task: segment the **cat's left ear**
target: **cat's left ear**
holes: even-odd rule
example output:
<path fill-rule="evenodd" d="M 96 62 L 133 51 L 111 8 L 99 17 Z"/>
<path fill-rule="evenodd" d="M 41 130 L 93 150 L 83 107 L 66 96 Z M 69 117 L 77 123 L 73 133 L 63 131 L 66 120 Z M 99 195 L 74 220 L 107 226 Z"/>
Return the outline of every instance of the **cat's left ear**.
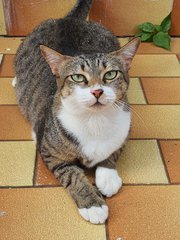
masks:
<path fill-rule="evenodd" d="M 71 58 L 70 56 L 63 55 L 52 49 L 43 45 L 40 45 L 40 49 L 43 56 L 49 65 L 53 74 L 57 76 L 59 75 L 59 71 L 60 67 L 61 66 L 63 62 Z"/>
<path fill-rule="evenodd" d="M 127 71 L 130 69 L 132 60 L 135 55 L 136 52 L 140 43 L 141 42 L 139 38 L 136 38 L 134 39 L 124 46 L 119 50 L 112 53 L 111 54 L 118 57 L 122 60 Z"/>

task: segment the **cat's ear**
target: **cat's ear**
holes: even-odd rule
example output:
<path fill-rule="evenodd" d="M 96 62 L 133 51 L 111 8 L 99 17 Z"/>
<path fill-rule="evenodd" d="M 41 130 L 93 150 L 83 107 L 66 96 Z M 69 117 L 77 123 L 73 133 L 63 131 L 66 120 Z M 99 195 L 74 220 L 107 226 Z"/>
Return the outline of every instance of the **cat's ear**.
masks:
<path fill-rule="evenodd" d="M 49 65 L 53 74 L 57 76 L 59 75 L 59 69 L 61 64 L 69 58 L 70 59 L 71 57 L 64 55 L 61 54 L 50 48 L 43 45 L 40 45 L 40 49 L 43 56 Z"/>
<path fill-rule="evenodd" d="M 115 52 L 111 53 L 114 55 L 120 58 L 123 62 L 127 71 L 128 70 L 130 69 L 132 60 L 137 50 L 140 43 L 140 39 L 138 38 L 136 38 L 134 39 L 124 46 L 119 50 Z"/>

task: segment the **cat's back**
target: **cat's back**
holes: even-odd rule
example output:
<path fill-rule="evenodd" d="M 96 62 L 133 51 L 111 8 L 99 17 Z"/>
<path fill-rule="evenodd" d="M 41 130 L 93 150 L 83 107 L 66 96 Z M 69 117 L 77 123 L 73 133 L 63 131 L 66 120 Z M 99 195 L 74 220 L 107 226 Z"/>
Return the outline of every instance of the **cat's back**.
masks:
<path fill-rule="evenodd" d="M 49 109 L 52 104 L 54 95 L 57 89 L 56 80 L 51 71 L 46 61 L 42 56 L 39 46 L 44 45 L 57 51 L 64 55 L 75 56 L 84 54 L 103 53 L 113 52 L 119 48 L 119 42 L 113 34 L 98 23 L 90 22 L 81 19 L 69 17 L 62 19 L 51 19 L 44 22 L 34 29 L 33 31 L 20 46 L 17 52 L 15 60 L 15 71 L 17 79 L 16 92 L 18 102 L 24 115 L 32 122 L 32 112 L 37 112 L 41 113 L 45 106 Z M 36 107 L 39 106 L 39 111 Z"/>

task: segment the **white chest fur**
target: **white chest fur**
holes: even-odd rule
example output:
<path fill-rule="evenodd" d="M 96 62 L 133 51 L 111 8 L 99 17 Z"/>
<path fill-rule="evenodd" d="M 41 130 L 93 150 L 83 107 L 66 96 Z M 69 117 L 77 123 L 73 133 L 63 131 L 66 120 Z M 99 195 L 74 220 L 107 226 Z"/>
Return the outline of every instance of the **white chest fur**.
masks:
<path fill-rule="evenodd" d="M 89 168 L 93 166 L 109 157 L 111 154 L 122 146 L 128 134 L 130 126 L 131 118 L 131 113 L 123 111 L 123 106 L 119 110 L 111 108 L 99 113 L 90 113 L 92 114 L 83 113 L 79 115 L 72 114 L 63 107 L 58 114 L 58 117 L 61 121 L 64 127 L 75 136 L 76 136 L 79 141 L 81 146 L 82 152 L 91 162 Z"/>

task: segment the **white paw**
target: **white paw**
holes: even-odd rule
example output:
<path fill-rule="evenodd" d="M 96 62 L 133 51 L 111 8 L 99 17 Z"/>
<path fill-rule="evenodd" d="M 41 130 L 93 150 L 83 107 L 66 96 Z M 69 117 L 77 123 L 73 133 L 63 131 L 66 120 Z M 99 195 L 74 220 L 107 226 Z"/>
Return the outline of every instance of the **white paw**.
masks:
<path fill-rule="evenodd" d="M 89 221 L 94 224 L 101 224 L 105 222 L 108 216 L 108 207 L 105 205 L 100 206 L 102 207 L 97 207 L 93 206 L 89 208 L 86 208 L 78 209 L 81 216 L 87 221 Z"/>
<path fill-rule="evenodd" d="M 17 80 L 16 77 L 15 77 L 12 82 L 12 86 L 15 87 L 16 85 Z"/>
<path fill-rule="evenodd" d="M 110 197 L 118 192 L 122 185 L 122 180 L 118 175 L 117 170 L 101 167 L 97 167 L 95 176 L 96 175 L 95 179 L 96 185 L 102 194 L 108 197 Z"/>

